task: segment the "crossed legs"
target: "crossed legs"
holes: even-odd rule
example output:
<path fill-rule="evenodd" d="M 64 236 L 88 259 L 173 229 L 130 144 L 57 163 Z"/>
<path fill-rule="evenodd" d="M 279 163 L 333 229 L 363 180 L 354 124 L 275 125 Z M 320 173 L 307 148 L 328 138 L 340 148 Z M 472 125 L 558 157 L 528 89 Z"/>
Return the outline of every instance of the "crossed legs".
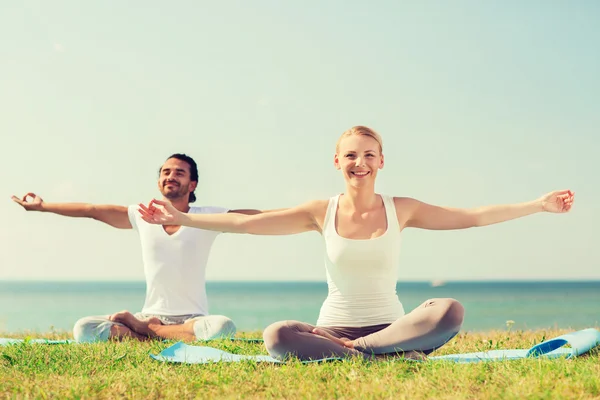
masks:
<path fill-rule="evenodd" d="M 74 339 L 79 342 L 91 342 L 113 340 L 122 340 L 126 337 L 143 341 L 156 338 L 163 339 L 172 339 L 186 341 L 205 340 L 223 337 L 231 337 L 235 335 L 236 327 L 232 320 L 224 316 L 219 315 L 179 317 L 163 316 L 148 316 L 141 314 L 134 315 L 127 311 L 123 311 L 109 316 L 95 316 L 82 318 L 76 322 L 73 331 Z"/>
<path fill-rule="evenodd" d="M 428 354 L 446 343 L 459 332 L 464 316 L 464 307 L 455 299 L 432 299 L 425 302 L 411 312 L 400 318 L 391 324 L 357 328 L 333 327 L 319 327 L 296 321 L 284 321 L 273 324 L 266 328 L 263 335 L 267 349 L 273 358 L 284 359 L 290 356 L 295 356 L 303 360 L 331 357 L 350 357 L 355 356 L 367 358 L 395 355 L 400 355 L 412 357 L 417 353 Z"/>

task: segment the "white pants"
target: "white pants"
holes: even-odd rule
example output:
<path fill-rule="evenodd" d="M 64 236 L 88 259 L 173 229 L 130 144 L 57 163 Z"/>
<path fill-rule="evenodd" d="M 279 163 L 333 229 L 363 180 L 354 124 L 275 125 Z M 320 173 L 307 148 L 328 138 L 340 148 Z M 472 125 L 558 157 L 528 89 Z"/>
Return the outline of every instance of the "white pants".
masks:
<path fill-rule="evenodd" d="M 211 315 L 207 316 L 190 314 L 190 315 L 173 316 L 136 313 L 135 317 L 140 320 L 146 320 L 152 317 L 159 318 L 164 325 L 172 325 L 183 324 L 194 319 L 193 329 L 197 340 L 208 340 L 212 339 L 233 337 L 236 332 L 236 327 L 232 320 L 227 317 L 220 315 Z M 123 324 L 111 321 L 107 318 L 110 316 L 89 316 L 79 319 L 76 323 L 73 329 L 74 338 L 76 342 L 88 342 L 86 343 L 106 341 L 109 339 L 112 326 L 124 326 Z"/>

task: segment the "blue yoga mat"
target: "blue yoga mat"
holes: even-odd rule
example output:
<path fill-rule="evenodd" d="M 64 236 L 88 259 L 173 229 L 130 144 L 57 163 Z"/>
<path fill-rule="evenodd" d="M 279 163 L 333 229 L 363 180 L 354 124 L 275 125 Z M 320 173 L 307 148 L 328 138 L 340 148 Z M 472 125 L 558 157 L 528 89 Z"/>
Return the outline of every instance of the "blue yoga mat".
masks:
<path fill-rule="evenodd" d="M 503 350 L 492 350 L 484 352 L 480 352 L 439 356 L 428 358 L 435 360 L 444 360 L 461 363 L 470 363 L 484 361 L 511 360 L 533 357 L 558 358 L 573 358 L 586 353 L 600 344 L 600 331 L 591 328 L 566 334 L 540 343 L 527 350 L 523 349 Z M 562 347 L 569 344 L 572 347 Z"/>
<path fill-rule="evenodd" d="M 80 343 L 73 340 L 53 340 L 40 338 L 38 339 L 28 339 L 4 338 L 0 338 L 0 346 L 5 346 L 23 343 L 25 342 L 29 343 L 42 344 L 73 344 Z M 263 342 L 263 339 L 251 338 L 228 338 L 228 340 L 235 341 L 241 341 L 245 342 L 256 343 Z M 207 343 L 212 340 L 206 340 Z M 217 339 L 220 340 L 225 340 L 223 339 Z"/>
<path fill-rule="evenodd" d="M 182 342 L 179 342 L 167 348 L 157 355 L 150 354 L 150 357 L 159 361 L 179 363 L 198 364 L 217 362 L 238 362 L 244 360 L 250 360 L 258 362 L 280 363 L 282 362 L 267 355 L 240 355 L 231 353 L 210 347 L 188 345 Z M 326 361 L 341 360 L 341 358 L 324 358 L 319 360 L 303 361 L 303 363 L 325 362 Z"/>
<path fill-rule="evenodd" d="M 600 344 L 600 331 L 591 328 L 570 333 L 551 339 L 547 340 L 528 349 L 489 350 L 489 351 L 428 357 L 428 361 L 443 361 L 461 363 L 473 363 L 477 362 L 511 360 L 534 357 L 557 358 L 561 357 L 568 358 L 576 357 L 586 353 Z M 220 362 L 238 362 L 244 360 L 251 360 L 257 362 L 280 363 L 282 362 L 267 355 L 242 355 L 234 354 L 210 347 L 187 345 L 181 341 L 167 348 L 157 355 L 149 355 L 155 360 L 165 362 L 197 364 Z M 304 361 L 304 363 L 321 362 L 339 360 L 343 358 L 324 358 L 319 360 Z M 568 344 L 570 348 L 562 347 Z"/>

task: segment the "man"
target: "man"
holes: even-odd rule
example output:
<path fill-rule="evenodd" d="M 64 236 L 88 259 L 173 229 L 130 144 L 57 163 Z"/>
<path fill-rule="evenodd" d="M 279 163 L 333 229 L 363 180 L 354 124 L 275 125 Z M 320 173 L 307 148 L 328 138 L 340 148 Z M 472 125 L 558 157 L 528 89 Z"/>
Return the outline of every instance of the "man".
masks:
<path fill-rule="evenodd" d="M 205 270 L 210 251 L 218 232 L 175 226 L 161 226 L 149 224 L 141 219 L 137 206 L 97 205 L 82 203 L 46 203 L 34 193 L 29 193 L 21 199 L 13 195 L 12 199 L 28 211 L 43 211 L 71 217 L 85 217 L 94 219 L 120 229 L 135 229 L 140 237 L 146 285 L 146 297 L 142 312 L 135 315 L 125 311 L 108 316 L 96 316 L 84 317 L 76 322 L 73 332 L 75 340 L 79 342 L 103 341 L 128 337 L 144 340 L 153 337 L 191 341 L 234 336 L 236 328 L 232 320 L 222 315 L 209 315 L 205 287 Z M 193 213 L 213 213 L 234 212 L 255 215 L 259 210 L 229 210 L 218 207 L 189 207 L 196 199 L 194 192 L 198 182 L 198 172 L 195 160 L 184 154 L 172 154 L 159 170 L 158 187 L 164 198 L 169 200 L 179 211 Z M 148 329 L 151 322 L 154 329 Z"/>

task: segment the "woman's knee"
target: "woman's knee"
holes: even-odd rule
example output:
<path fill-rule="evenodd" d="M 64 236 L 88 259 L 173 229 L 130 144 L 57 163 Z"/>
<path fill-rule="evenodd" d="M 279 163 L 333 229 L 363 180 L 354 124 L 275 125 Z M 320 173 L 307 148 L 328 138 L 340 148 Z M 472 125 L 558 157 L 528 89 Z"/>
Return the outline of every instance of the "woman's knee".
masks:
<path fill-rule="evenodd" d="M 443 299 L 439 299 L 443 310 L 441 318 L 440 323 L 445 329 L 454 330 L 458 331 L 461 327 L 463 323 L 465 312 L 464 306 L 460 302 L 455 299 L 451 298 L 445 298 Z"/>
<path fill-rule="evenodd" d="M 263 334 L 263 338 L 265 345 L 268 349 L 279 346 L 280 343 L 285 342 L 289 335 L 290 328 L 288 322 L 289 321 L 280 321 L 274 323 L 270 325 L 264 330 Z"/>
<path fill-rule="evenodd" d="M 263 337 L 265 346 L 271 356 L 277 358 L 282 359 L 286 357 L 291 350 L 292 345 L 294 342 L 294 338 L 299 331 L 295 327 L 296 321 L 279 321 L 268 326 L 263 333 Z"/>

